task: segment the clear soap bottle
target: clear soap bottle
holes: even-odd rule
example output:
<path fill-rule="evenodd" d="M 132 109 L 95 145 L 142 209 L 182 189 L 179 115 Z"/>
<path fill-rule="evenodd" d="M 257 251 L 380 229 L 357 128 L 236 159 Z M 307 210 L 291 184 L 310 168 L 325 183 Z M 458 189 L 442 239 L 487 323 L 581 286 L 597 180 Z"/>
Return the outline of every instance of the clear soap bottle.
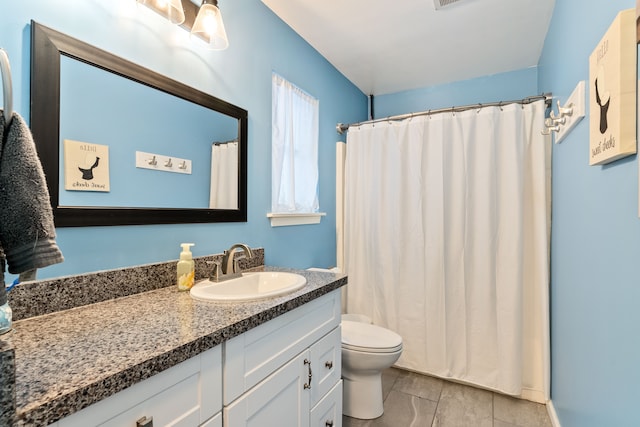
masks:
<path fill-rule="evenodd" d="M 181 243 L 182 251 L 180 254 L 180 259 L 177 264 L 177 283 L 178 289 L 182 291 L 189 290 L 194 285 L 195 271 L 195 266 L 190 249 L 190 247 L 195 245 L 192 243 Z"/>

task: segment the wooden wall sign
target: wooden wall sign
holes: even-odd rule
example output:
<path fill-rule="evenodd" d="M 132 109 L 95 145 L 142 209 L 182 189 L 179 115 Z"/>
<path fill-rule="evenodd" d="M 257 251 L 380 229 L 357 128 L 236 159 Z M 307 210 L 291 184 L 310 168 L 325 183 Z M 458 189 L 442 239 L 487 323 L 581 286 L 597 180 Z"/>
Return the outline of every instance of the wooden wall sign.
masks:
<path fill-rule="evenodd" d="M 628 9 L 619 13 L 589 58 L 590 126 L 590 140 L 589 165 L 605 164 L 629 155 L 636 153 L 636 88 L 637 84 L 636 59 L 637 52 L 635 20 L 635 9 Z"/>

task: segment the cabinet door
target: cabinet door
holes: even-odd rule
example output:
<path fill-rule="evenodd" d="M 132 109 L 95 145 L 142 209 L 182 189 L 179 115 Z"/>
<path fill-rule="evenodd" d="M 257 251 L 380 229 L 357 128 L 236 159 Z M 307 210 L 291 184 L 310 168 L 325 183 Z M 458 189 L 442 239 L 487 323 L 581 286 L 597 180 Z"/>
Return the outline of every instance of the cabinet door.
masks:
<path fill-rule="evenodd" d="M 289 427 L 308 427 L 310 407 L 309 402 L 309 351 L 304 351 L 224 409 L 224 426 L 229 427 L 264 427 L 268 426 Z"/>
<path fill-rule="evenodd" d="M 311 366 L 313 374 L 313 380 L 311 390 L 311 408 L 341 379 L 341 328 L 339 326 L 310 347 L 310 354 Z"/>
<path fill-rule="evenodd" d="M 223 396 L 224 404 L 228 405 L 278 369 L 294 357 L 307 349 L 340 324 L 340 290 L 335 290 L 302 306 L 275 318 L 225 342 Z"/>
<path fill-rule="evenodd" d="M 209 420 L 202 424 L 201 427 L 222 427 L 222 413 L 220 412 L 213 417 Z"/>
<path fill-rule="evenodd" d="M 310 427 L 342 427 L 342 380 L 340 380 L 320 401 L 312 410 L 310 416 Z"/>

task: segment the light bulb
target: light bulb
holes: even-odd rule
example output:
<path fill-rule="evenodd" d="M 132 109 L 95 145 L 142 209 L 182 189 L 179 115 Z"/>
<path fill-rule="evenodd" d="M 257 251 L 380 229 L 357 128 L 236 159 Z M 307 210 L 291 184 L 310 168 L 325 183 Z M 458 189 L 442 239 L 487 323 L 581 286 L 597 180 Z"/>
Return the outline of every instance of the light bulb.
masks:
<path fill-rule="evenodd" d="M 200 8 L 191 31 L 191 36 L 196 36 L 205 41 L 208 48 L 215 50 L 220 50 L 228 48 L 228 41 L 221 14 L 219 9 L 213 4 L 204 3 Z"/>

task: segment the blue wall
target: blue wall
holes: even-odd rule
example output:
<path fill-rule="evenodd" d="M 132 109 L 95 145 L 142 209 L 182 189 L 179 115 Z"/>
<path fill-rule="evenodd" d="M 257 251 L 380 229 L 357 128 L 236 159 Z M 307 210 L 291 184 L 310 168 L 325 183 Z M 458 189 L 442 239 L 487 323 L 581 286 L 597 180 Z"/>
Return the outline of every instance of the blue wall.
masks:
<path fill-rule="evenodd" d="M 562 426 L 640 426 L 640 412 L 638 408 L 638 385 L 640 381 L 640 342 L 638 335 L 640 316 L 638 305 L 640 298 L 640 220 L 638 216 L 638 167 L 636 155 L 604 166 L 588 166 L 589 134 L 588 130 L 589 110 L 587 116 L 553 151 L 552 264 L 551 289 L 552 347 L 552 399 Z M 589 57 L 619 11 L 635 7 L 634 0 L 585 1 L 581 0 L 557 1 L 539 66 L 540 89 L 553 92 L 564 103 L 580 79 L 588 81 Z"/>
<path fill-rule="evenodd" d="M 374 113 L 376 118 L 402 114 L 463 105 L 520 99 L 530 96 L 539 94 L 537 78 L 537 68 L 531 68 L 445 84 L 391 94 L 374 96 Z"/>
<path fill-rule="evenodd" d="M 170 24 L 133 0 L 100 1 L 96 0 L 66 0 L 62 2 L 48 2 L 37 0 L 22 0 L 3 3 L 0 15 L 0 46 L 8 52 L 12 67 L 15 110 L 29 120 L 30 19 L 35 21 L 246 109 L 249 113 L 248 198 L 248 223 L 161 225 L 77 228 L 58 228 L 58 242 L 66 259 L 64 263 L 41 270 L 37 277 L 44 278 L 174 259 L 178 258 L 180 242 L 195 242 L 193 251 L 196 256 L 220 252 L 236 242 L 244 242 L 256 247 L 265 247 L 267 264 L 300 268 L 335 265 L 335 143 L 338 139 L 335 124 L 361 121 L 367 116 L 367 99 L 362 93 L 258 0 L 219 1 L 231 47 L 224 51 L 209 51 L 190 44 L 187 32 Z M 319 183 L 320 210 L 329 213 L 319 225 L 272 228 L 265 214 L 270 210 L 271 144 L 271 71 L 276 71 L 320 100 Z M 87 242 L 93 242 L 92 251 L 87 251 Z"/>

